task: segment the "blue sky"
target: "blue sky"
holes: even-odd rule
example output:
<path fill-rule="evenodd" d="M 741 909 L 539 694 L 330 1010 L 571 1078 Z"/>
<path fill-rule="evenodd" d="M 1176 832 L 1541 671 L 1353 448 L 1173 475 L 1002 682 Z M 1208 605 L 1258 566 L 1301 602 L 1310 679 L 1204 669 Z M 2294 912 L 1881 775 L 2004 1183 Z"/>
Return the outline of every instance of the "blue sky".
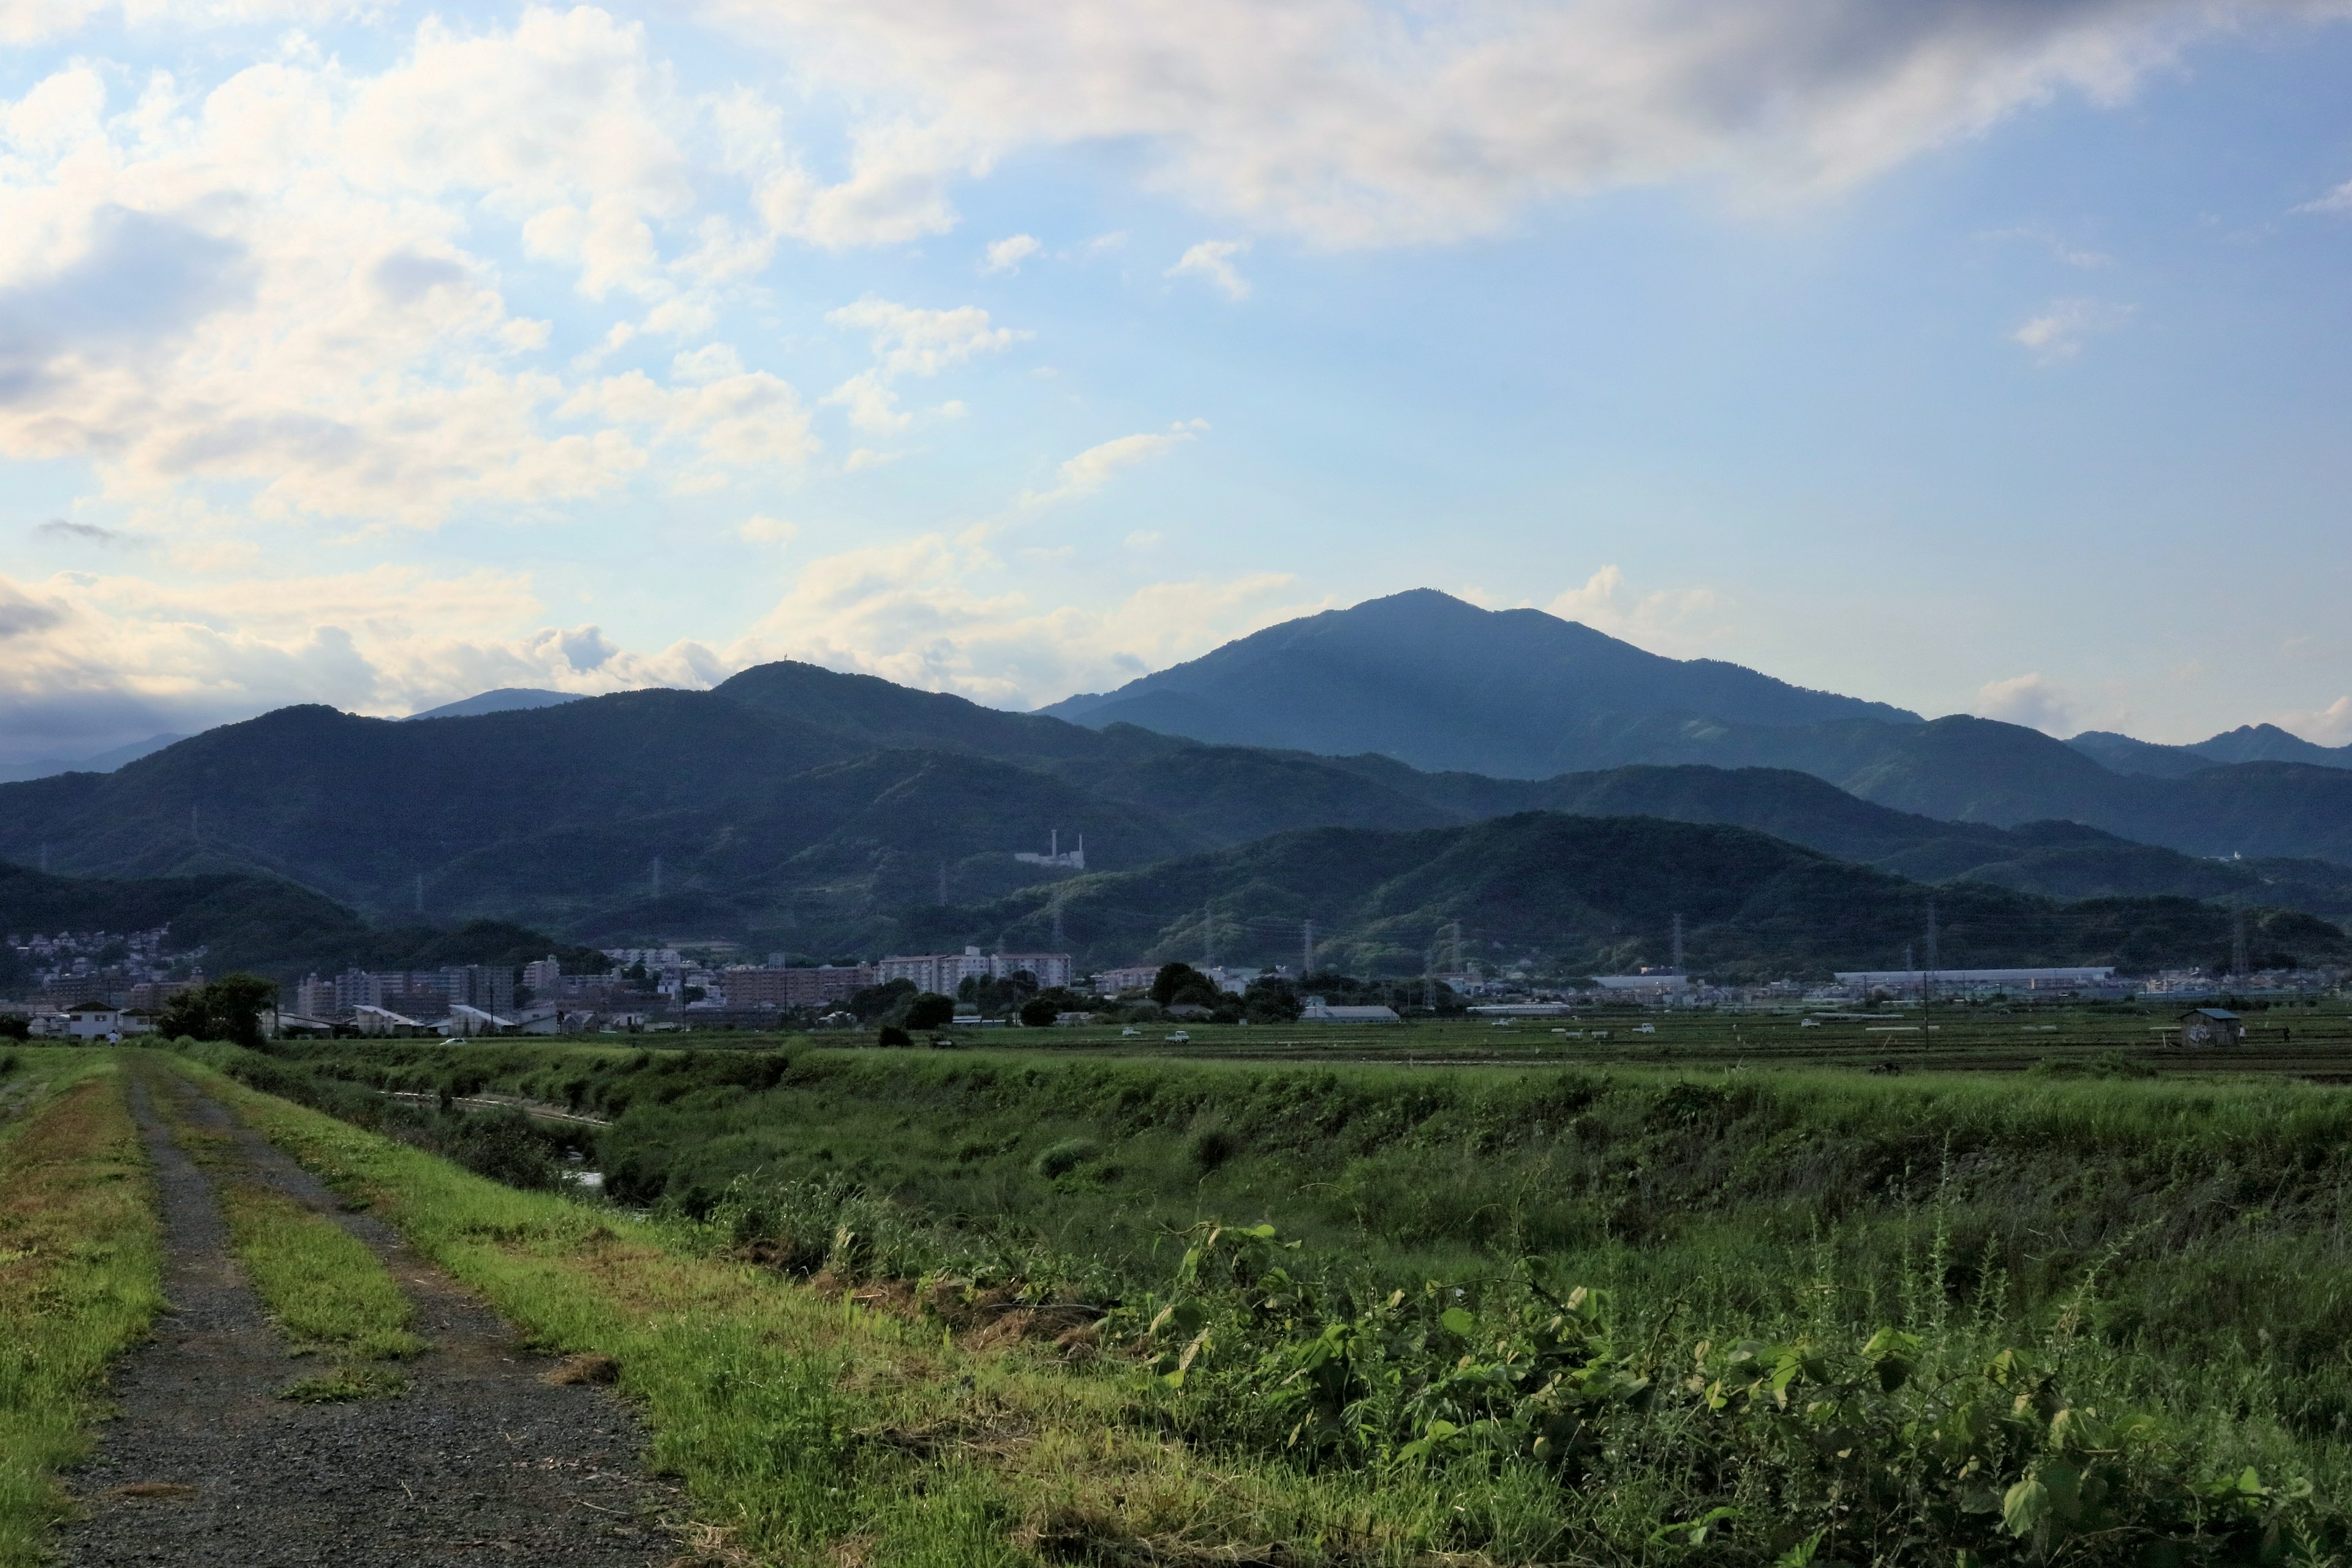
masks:
<path fill-rule="evenodd" d="M 1132 5 L 927 0 L 733 0 L 649 9 L 340 5 L 333 0 L 0 0 L 0 762 L 76 753 L 306 700 L 396 714 L 494 686 L 702 685 L 761 658 L 801 657 L 1021 708 L 1112 684 L 1286 616 L 1418 585 L 1571 616 L 1666 654 L 1730 658 L 1794 680 L 1913 707 L 2184 742 L 2248 721 L 2352 742 L 2346 416 L 2352 412 L 2352 30 L 2329 5 L 1864 0 Z"/>

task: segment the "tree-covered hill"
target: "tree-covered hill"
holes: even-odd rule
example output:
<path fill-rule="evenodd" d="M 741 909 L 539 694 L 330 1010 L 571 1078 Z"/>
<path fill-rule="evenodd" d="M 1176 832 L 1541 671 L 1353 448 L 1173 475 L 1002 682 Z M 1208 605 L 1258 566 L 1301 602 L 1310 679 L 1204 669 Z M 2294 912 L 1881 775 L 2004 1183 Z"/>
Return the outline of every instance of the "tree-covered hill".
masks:
<path fill-rule="evenodd" d="M 1132 871 L 1093 875 L 966 909 L 907 913 L 915 932 L 936 941 L 1035 946 L 1056 921 L 1088 962 L 1297 963 L 1306 921 L 1317 924 L 1319 963 L 1366 973 L 1419 973 L 1432 948 L 1450 952 L 1450 923 L 1460 921 L 1467 952 L 1490 963 L 1531 959 L 1568 972 L 1616 972 L 1668 962 L 1675 916 L 1682 916 L 1689 966 L 1719 976 L 1746 978 L 1901 965 L 1907 945 L 1923 957 L 1930 899 L 1934 900 L 1945 967 L 2100 963 L 2133 970 L 2228 962 L 2232 915 L 2220 906 L 2180 898 L 2116 898 L 2062 902 L 1979 882 L 1933 888 L 1744 829 L 1643 817 L 1595 817 L 1530 812 L 1460 827 L 1402 832 L 1321 828 Z M 2249 919 L 2259 962 L 2341 961 L 2352 949 L 2342 929 L 2300 912 L 2263 909 Z"/>

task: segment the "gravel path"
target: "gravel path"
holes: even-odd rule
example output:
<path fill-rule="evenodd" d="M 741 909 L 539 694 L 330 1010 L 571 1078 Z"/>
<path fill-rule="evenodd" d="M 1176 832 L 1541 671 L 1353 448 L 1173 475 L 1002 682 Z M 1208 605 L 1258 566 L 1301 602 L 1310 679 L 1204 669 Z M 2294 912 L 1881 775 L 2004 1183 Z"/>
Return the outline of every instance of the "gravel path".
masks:
<path fill-rule="evenodd" d="M 551 1363 L 518 1349 L 512 1331 L 475 1299 L 422 1260 L 380 1221 L 340 1212 L 324 1185 L 184 1085 L 170 1089 L 199 1125 L 236 1133 L 256 1175 L 332 1217 L 375 1247 L 417 1305 L 417 1329 L 434 1347 L 404 1365 L 412 1388 L 399 1398 L 327 1405 L 292 1404 L 274 1395 L 320 1363 L 292 1359 L 233 1259 L 209 1178 L 173 1142 L 142 1082 L 132 1082 L 132 1105 L 161 1186 L 170 1310 L 150 1344 L 125 1360 L 113 1383 L 120 1415 L 102 1430 L 95 1458 L 68 1479 L 87 1515 L 58 1532 L 64 1563 L 219 1565 L 223 1568 L 407 1568 L 411 1565 L 551 1563 L 592 1568 L 648 1568 L 675 1559 L 678 1546 L 658 1521 L 677 1510 L 677 1494 L 643 1476 L 641 1432 L 628 1408 L 604 1390 L 541 1382 Z"/>

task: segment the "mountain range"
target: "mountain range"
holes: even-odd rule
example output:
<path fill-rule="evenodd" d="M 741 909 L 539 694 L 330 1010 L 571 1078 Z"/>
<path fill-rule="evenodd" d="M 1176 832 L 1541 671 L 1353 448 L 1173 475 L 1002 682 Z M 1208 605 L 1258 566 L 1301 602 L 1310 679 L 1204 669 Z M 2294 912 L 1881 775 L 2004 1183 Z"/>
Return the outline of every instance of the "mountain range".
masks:
<path fill-rule="evenodd" d="M 399 722 L 298 706 L 207 731 L 117 769 L 0 785 L 0 858 L 86 877 L 272 876 L 295 881 L 372 921 L 508 921 L 583 942 L 703 934 L 816 954 L 907 947 L 939 924 L 931 910 L 1007 910 L 1069 872 L 1013 857 L 1083 841 L 1090 869 L 1130 875 L 1317 828 L 1411 835 L 1541 813 L 1727 825 L 1888 876 L 2059 900 L 2178 898 L 2352 917 L 2352 772 L 2300 762 L 2205 762 L 2178 776 L 2123 772 L 2036 731 L 1971 718 L 1935 719 L 1790 686 L 1725 663 L 1664 659 L 1534 611 L 1490 612 L 1424 592 L 1291 623 L 1184 667 L 1187 683 L 1056 705 L 1075 715 L 1018 714 L 792 661 L 750 668 L 708 692 L 649 690 L 577 700 L 539 691 L 488 692 L 499 710 Z M 1207 742 L 1135 722 L 1174 697 L 1286 746 Z M 1608 765 L 1531 776 L 1542 756 L 1592 756 Z M 1479 667 L 1512 671 L 1478 686 Z"/>

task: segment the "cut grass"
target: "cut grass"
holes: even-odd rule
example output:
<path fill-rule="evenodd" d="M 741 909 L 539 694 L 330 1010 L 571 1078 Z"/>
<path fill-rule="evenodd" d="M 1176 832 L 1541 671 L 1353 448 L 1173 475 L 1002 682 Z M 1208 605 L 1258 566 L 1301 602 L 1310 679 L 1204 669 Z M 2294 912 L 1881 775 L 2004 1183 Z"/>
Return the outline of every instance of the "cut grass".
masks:
<path fill-rule="evenodd" d="M 233 1249 L 279 1328 L 302 1353 L 315 1351 L 362 1361 L 383 1361 L 415 1355 L 425 1345 L 411 1330 L 414 1308 L 373 1250 L 333 1222 L 279 1193 L 251 1182 L 229 1182 L 218 1187 L 219 1202 L 230 1227 Z"/>
<path fill-rule="evenodd" d="M 163 1302 L 160 1227 L 139 1138 L 124 1099 L 124 1079 L 109 1058 L 87 1053 L 41 1052 L 33 1069 L 47 1076 L 47 1100 L 0 1134 L 0 1568 L 26 1568 L 41 1561 L 43 1535 L 70 1507 L 55 1474 L 87 1452 L 108 1364 L 144 1335 Z"/>
<path fill-rule="evenodd" d="M 708 1252 L 708 1233 L 500 1186 L 420 1152 L 236 1084 L 191 1063 L 173 1065 L 336 1188 L 365 1201 L 550 1353 L 609 1358 L 621 1393 L 642 1407 L 652 1431 L 654 1467 L 683 1479 L 699 1517 L 728 1551 L 772 1563 L 861 1562 L 981 1568 L 1077 1556 L 1105 1561 L 1248 1561 L 1276 1542 L 1286 1561 L 1410 1561 L 1444 1543 L 1456 1500 L 1443 1485 L 1360 1474 L 1317 1477 L 1231 1455 L 1212 1463 L 1168 1434 L 1130 1373 L 1063 1368 L 1018 1347 L 968 1351 L 919 1326 Z"/>

